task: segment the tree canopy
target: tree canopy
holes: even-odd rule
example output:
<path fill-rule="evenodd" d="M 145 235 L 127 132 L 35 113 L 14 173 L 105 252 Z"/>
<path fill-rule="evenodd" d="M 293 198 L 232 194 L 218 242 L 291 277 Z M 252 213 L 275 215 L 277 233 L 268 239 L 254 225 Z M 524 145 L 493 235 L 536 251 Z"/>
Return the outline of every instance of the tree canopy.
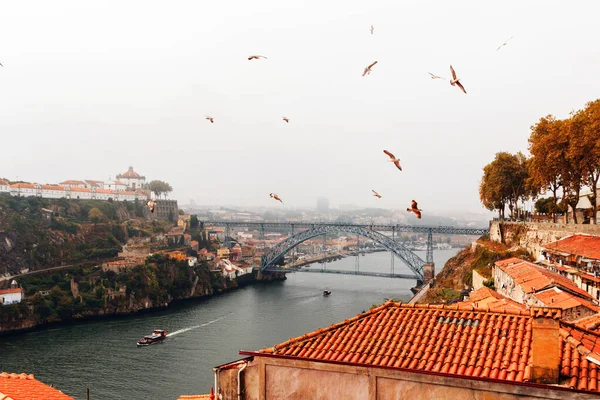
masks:
<path fill-rule="evenodd" d="M 150 182 L 148 186 L 151 191 L 155 194 L 156 198 L 158 198 L 162 195 L 166 196 L 166 195 L 172 191 L 172 187 L 166 182 L 158 180 L 154 180 Z"/>

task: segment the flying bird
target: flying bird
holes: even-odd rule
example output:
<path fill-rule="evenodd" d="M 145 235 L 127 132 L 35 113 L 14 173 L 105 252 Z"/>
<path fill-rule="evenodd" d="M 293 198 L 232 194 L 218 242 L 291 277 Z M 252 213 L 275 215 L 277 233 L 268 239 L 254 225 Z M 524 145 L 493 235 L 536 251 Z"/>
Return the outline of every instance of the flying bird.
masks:
<path fill-rule="evenodd" d="M 394 163 L 399 170 L 402 171 L 402 169 L 400 165 L 400 160 L 397 158 L 390 152 L 386 150 L 383 150 L 384 153 L 390 157 L 390 159 L 389 161 Z"/>
<path fill-rule="evenodd" d="M 363 77 L 368 74 L 370 74 L 372 67 L 377 64 L 377 61 L 374 61 L 373 63 L 369 65 L 365 68 L 363 73 L 362 75 Z"/>
<path fill-rule="evenodd" d="M 146 204 L 149 208 L 150 212 L 153 213 L 155 208 L 155 201 L 151 199 L 149 200 L 148 200 Z"/>
<path fill-rule="evenodd" d="M 374 27 L 375 26 L 371 25 L 370 30 L 371 34 L 375 33 L 374 32 Z"/>
<path fill-rule="evenodd" d="M 252 55 L 248 57 L 248 60 L 259 59 L 263 58 L 266 59 L 267 59 L 267 57 L 259 55 Z"/>
<path fill-rule="evenodd" d="M 288 118 L 284 116 L 283 118 L 283 122 L 284 121 L 287 123 L 289 123 L 289 118 Z"/>
<path fill-rule="evenodd" d="M 281 202 L 283 205 L 283 201 L 279 198 L 277 194 L 273 193 L 270 193 L 270 198 L 272 198 L 276 200 Z"/>
<path fill-rule="evenodd" d="M 212 123 L 214 123 L 214 118 L 210 116 L 207 116 L 205 117 L 207 121 L 208 120 Z"/>
<path fill-rule="evenodd" d="M 377 197 L 378 198 L 382 198 L 382 196 L 374 190 L 372 190 L 373 194 L 373 196 Z"/>
<path fill-rule="evenodd" d="M 407 208 L 407 211 L 412 212 L 416 215 L 418 219 L 421 219 L 421 212 L 422 210 L 418 208 L 417 202 L 414 200 L 412 200 L 411 207 L 412 208 Z"/>
<path fill-rule="evenodd" d="M 1 64 L 0 62 L 0 66 L 5 67 Z"/>
<path fill-rule="evenodd" d="M 429 72 L 428 72 L 431 77 L 431 79 L 446 79 L 440 76 L 438 76 Z"/>
<path fill-rule="evenodd" d="M 511 35 L 511 37 L 499 46 L 498 47 L 496 50 L 497 51 L 501 49 L 501 47 L 508 45 L 506 44 L 513 38 Z"/>
<path fill-rule="evenodd" d="M 453 86 L 458 86 L 465 94 L 467 93 L 465 89 L 461 83 L 459 78 L 457 78 L 455 71 L 451 65 L 450 64 L 450 68 L 452 76 L 450 83 Z"/>

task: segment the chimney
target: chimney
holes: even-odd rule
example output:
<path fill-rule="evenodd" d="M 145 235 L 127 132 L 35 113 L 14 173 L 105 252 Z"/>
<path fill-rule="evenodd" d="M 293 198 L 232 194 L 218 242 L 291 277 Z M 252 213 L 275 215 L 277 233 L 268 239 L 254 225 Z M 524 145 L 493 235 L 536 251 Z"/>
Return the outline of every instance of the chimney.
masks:
<path fill-rule="evenodd" d="M 561 314 L 560 308 L 550 308 L 532 307 L 530 310 L 532 318 L 532 337 L 531 341 L 532 361 L 531 381 L 536 383 L 551 384 L 558 384 L 559 379 L 560 353 L 560 338 L 559 333 Z"/>

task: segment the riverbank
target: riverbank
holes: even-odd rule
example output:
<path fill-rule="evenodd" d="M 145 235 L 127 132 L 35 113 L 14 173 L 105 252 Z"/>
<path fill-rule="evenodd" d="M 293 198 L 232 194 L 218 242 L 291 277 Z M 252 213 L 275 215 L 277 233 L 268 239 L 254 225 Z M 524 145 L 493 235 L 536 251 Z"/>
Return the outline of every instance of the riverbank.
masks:
<path fill-rule="evenodd" d="M 155 256 L 148 259 L 145 265 L 134 268 L 126 273 L 120 274 L 95 268 L 80 267 L 57 272 L 51 271 L 26 277 L 20 282 L 27 296 L 24 301 L 18 304 L 0 306 L 0 336 L 15 335 L 36 330 L 40 330 L 63 323 L 120 317 L 167 309 L 172 305 L 195 299 L 207 298 L 255 283 L 287 279 L 283 273 L 262 274 L 258 271 L 231 279 L 209 271 L 205 263 L 192 268 L 185 262 L 172 260 L 161 256 Z"/>

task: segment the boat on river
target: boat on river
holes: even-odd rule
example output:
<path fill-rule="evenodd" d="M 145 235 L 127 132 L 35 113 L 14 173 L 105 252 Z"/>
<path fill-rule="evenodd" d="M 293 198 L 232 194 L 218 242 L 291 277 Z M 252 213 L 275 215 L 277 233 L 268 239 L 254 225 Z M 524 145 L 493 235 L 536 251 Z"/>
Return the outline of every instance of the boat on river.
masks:
<path fill-rule="evenodd" d="M 158 329 L 155 329 L 151 335 L 147 335 L 145 336 L 137 342 L 137 347 L 149 345 L 157 343 L 162 343 L 163 340 L 167 337 L 168 333 L 167 331 Z"/>
<path fill-rule="evenodd" d="M 331 291 L 326 289 L 323 291 L 323 296 L 329 296 L 331 293 Z"/>

